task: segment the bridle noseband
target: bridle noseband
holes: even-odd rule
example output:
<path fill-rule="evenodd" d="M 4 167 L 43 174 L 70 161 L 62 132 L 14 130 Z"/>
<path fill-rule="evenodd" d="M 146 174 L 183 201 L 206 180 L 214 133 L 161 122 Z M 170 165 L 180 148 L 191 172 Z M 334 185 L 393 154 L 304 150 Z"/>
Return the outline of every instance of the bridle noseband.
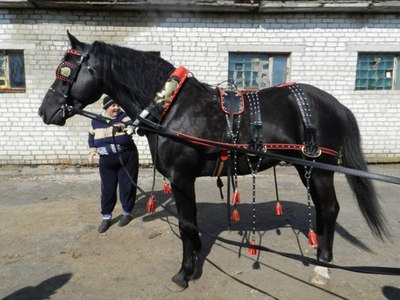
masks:
<path fill-rule="evenodd" d="M 64 58 L 58 66 L 55 73 L 56 80 L 60 80 L 64 82 L 63 88 L 61 92 L 53 88 L 54 83 L 50 88 L 49 91 L 58 94 L 63 97 L 63 102 L 61 105 L 61 110 L 64 118 L 72 116 L 74 114 L 74 110 L 72 106 L 68 105 L 69 101 L 71 97 L 71 91 L 73 86 L 76 81 L 82 66 L 83 62 L 88 60 L 91 47 L 91 45 L 85 45 L 83 51 L 78 50 L 74 49 L 68 49 L 64 55 Z M 80 59 L 75 63 L 67 60 L 71 56 L 77 57 Z"/>

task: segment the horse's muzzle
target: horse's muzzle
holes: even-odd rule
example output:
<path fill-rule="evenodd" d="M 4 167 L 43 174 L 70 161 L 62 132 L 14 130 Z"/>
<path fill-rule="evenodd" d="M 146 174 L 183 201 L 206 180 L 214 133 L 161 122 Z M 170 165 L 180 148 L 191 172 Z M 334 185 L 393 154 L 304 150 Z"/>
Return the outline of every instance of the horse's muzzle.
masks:
<path fill-rule="evenodd" d="M 66 119 L 66 117 L 64 115 L 63 110 L 59 108 L 51 113 L 52 112 L 50 112 L 42 107 L 40 107 L 38 111 L 38 113 L 42 120 L 46 125 L 50 125 L 50 124 L 62 126 L 65 125 Z"/>

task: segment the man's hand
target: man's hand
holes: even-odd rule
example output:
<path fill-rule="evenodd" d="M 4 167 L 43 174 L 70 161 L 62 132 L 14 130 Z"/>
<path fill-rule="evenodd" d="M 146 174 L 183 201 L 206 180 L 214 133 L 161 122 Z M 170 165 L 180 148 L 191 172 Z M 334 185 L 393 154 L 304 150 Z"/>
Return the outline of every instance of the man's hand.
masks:
<path fill-rule="evenodd" d="M 131 135 L 135 134 L 135 126 L 131 125 L 128 125 L 124 130 L 125 133 L 126 131 L 126 134 Z"/>
<path fill-rule="evenodd" d="M 89 163 L 93 163 L 94 157 L 98 156 L 97 155 L 97 153 L 95 152 L 90 152 L 88 156 Z"/>
<path fill-rule="evenodd" d="M 125 124 L 121 123 L 117 123 L 113 125 L 113 133 L 115 134 L 117 132 L 122 132 L 125 128 L 126 127 Z"/>

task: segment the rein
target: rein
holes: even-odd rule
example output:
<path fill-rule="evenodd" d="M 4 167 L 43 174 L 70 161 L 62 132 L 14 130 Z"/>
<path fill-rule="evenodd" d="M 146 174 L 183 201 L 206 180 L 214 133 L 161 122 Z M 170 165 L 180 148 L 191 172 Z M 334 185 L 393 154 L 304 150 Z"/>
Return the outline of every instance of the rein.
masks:
<path fill-rule="evenodd" d="M 328 171 L 336 172 L 348 175 L 361 177 L 384 182 L 400 185 L 400 178 L 392 176 L 386 175 L 334 165 L 303 159 L 288 156 L 269 152 L 266 150 L 269 145 L 272 150 L 299 150 L 304 145 L 296 144 L 265 144 L 264 150 L 253 149 L 246 144 L 237 144 L 225 143 L 201 138 L 190 135 L 171 129 L 145 118 L 138 116 L 135 122 L 135 126 L 143 130 L 149 131 L 163 136 L 180 140 L 194 144 L 208 147 L 219 148 L 222 150 L 234 150 L 242 153 L 265 157 L 277 160 L 309 167 L 313 167 Z M 98 118 L 99 115 L 80 109 L 71 107 L 68 107 L 68 110 L 74 113 L 93 119 Z M 334 155 L 331 149 L 321 147 L 321 151 L 326 154 Z M 102 118 L 107 119 L 103 115 Z"/>
<path fill-rule="evenodd" d="M 234 150 L 239 152 L 268 158 L 309 167 L 313 167 L 329 171 L 342 173 L 348 175 L 362 177 L 371 179 L 395 184 L 400 185 L 400 178 L 392 176 L 384 175 L 350 168 L 318 162 L 283 155 L 260 150 L 253 149 L 242 144 L 238 145 L 200 138 L 177 131 L 138 116 L 137 119 L 139 123 L 138 127 L 145 130 L 160 134 L 162 136 L 173 138 L 195 144 L 209 147 L 213 147 L 228 150 Z"/>

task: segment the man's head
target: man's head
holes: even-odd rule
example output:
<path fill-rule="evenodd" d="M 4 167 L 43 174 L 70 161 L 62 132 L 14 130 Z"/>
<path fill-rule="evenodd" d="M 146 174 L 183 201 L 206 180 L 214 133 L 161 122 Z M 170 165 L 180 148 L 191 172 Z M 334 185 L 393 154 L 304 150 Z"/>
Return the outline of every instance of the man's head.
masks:
<path fill-rule="evenodd" d="M 114 118 L 118 115 L 121 110 L 120 106 L 119 105 L 115 100 L 108 96 L 106 96 L 103 100 L 103 108 L 105 111 L 107 116 Z"/>
<path fill-rule="evenodd" d="M 115 100 L 108 96 L 106 96 L 103 100 L 103 109 L 106 110 L 107 110 L 107 108 L 111 106 L 111 105 L 116 103 Z"/>

